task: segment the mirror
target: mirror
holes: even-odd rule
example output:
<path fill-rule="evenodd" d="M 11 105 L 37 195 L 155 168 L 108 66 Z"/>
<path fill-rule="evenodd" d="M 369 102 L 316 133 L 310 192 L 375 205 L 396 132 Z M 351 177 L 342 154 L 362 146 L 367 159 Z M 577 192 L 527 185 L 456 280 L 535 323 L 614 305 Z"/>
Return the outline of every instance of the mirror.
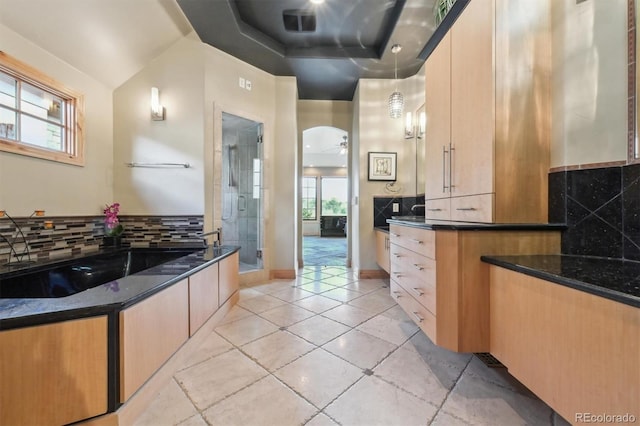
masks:
<path fill-rule="evenodd" d="M 415 129 L 416 159 L 416 190 L 415 194 L 418 199 L 422 198 L 421 203 L 424 203 L 424 199 L 426 184 L 425 178 L 426 176 L 426 167 L 425 169 L 426 155 L 425 137 L 426 117 L 425 106 L 424 104 L 415 112 L 416 124 Z"/>

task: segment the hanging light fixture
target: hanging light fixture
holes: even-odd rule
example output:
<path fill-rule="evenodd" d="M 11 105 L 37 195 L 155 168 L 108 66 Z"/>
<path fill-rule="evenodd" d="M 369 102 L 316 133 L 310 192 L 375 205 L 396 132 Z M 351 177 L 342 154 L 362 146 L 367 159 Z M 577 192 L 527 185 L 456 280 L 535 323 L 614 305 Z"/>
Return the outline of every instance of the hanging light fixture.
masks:
<path fill-rule="evenodd" d="M 398 118 L 402 117 L 403 112 L 404 102 L 403 95 L 398 91 L 396 85 L 396 90 L 390 95 L 388 103 L 389 109 L 389 113 L 391 118 Z M 391 49 L 392 52 L 395 56 L 394 76 L 397 85 L 397 53 L 401 51 L 402 46 L 399 44 L 394 44 Z"/>

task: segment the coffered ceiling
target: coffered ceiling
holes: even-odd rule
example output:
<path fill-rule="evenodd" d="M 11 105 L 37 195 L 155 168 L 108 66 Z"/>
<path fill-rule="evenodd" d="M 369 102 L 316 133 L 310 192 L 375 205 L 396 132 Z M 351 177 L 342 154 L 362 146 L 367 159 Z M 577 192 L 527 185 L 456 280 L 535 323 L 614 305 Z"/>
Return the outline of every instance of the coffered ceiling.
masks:
<path fill-rule="evenodd" d="M 433 15 L 434 0 L 327 0 L 322 4 L 313 4 L 308 0 L 176 0 L 202 41 L 272 74 L 283 76 L 297 76 L 299 99 L 334 100 L 351 100 L 359 78 L 394 78 L 395 58 L 390 47 L 398 42 L 403 49 L 397 54 L 398 78 L 404 78 L 415 74 L 423 64 L 425 46 L 435 30 Z"/>

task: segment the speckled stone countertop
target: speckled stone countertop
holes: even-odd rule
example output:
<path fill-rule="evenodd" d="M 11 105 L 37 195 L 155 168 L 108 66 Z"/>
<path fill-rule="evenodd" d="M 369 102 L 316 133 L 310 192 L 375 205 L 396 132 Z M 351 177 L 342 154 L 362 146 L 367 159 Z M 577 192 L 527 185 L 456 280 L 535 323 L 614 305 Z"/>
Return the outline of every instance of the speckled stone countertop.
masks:
<path fill-rule="evenodd" d="M 434 230 L 449 230 L 474 231 L 515 230 L 564 230 L 567 226 L 563 224 L 548 224 L 544 223 L 536 224 L 500 223 L 461 222 L 457 221 L 424 220 L 424 217 L 412 216 L 400 216 L 387 219 L 387 223 L 392 224 Z"/>
<path fill-rule="evenodd" d="M 617 259 L 584 256 L 562 255 L 520 255 L 516 256 L 482 256 L 481 259 L 485 262 L 518 272 L 603 297 L 632 306 L 640 307 L 640 262 Z"/>
<path fill-rule="evenodd" d="M 4 299 L 0 298 L 0 330 L 111 313 L 124 308 L 148 297 L 202 269 L 225 258 L 239 250 L 238 246 L 231 247 L 224 246 L 201 249 L 185 256 L 139 272 L 66 297 L 54 298 Z"/>

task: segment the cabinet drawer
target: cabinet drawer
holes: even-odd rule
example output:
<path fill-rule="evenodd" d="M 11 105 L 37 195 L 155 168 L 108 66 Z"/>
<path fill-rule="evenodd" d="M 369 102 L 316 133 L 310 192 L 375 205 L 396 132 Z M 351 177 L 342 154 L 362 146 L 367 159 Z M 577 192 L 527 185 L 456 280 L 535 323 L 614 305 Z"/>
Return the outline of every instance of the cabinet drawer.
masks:
<path fill-rule="evenodd" d="M 441 220 L 450 220 L 451 216 L 450 198 L 440 199 L 426 200 L 425 215 L 426 219 Z"/>
<path fill-rule="evenodd" d="M 391 272 L 392 277 L 410 294 L 425 307 L 435 314 L 436 312 L 436 300 L 435 302 L 436 290 L 435 284 L 436 276 L 436 267 L 435 260 L 425 257 L 393 244 L 391 248 L 392 253 Z"/>
<path fill-rule="evenodd" d="M 484 194 L 482 195 L 477 195 L 451 198 L 451 220 L 462 221 L 493 223 L 493 206 L 494 194 Z"/>
<path fill-rule="evenodd" d="M 436 341 L 436 317 L 423 306 L 419 303 L 409 294 L 392 278 L 390 282 L 391 295 L 394 299 L 414 322 L 418 325 L 429 338 L 435 343 Z"/>
<path fill-rule="evenodd" d="M 430 230 L 416 228 L 412 227 L 395 225 L 391 224 L 390 227 L 390 237 L 391 243 L 408 249 L 415 252 L 433 259 L 435 259 L 435 232 Z"/>

